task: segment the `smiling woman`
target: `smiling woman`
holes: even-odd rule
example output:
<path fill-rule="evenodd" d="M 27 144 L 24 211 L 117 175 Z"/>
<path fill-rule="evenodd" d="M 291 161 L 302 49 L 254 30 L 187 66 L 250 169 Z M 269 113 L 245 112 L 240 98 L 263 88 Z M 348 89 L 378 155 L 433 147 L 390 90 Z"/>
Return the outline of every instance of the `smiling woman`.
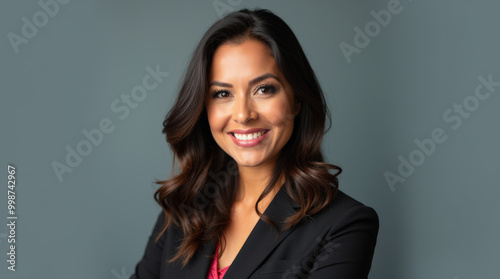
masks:
<path fill-rule="evenodd" d="M 150 236 L 143 258 L 136 266 L 134 278 L 321 278 L 366 278 L 370 269 L 379 226 L 376 212 L 338 190 L 339 167 L 324 162 L 321 147 L 328 111 L 323 94 L 315 75 L 297 39 L 285 22 L 268 10 L 249 10 L 245 9 L 228 15 L 218 21 L 205 33 L 193 55 L 174 105 L 167 115 L 163 125 L 167 140 L 179 162 L 179 173 L 164 181 L 157 181 L 162 186 L 155 192 L 155 199 L 163 209 Z"/>

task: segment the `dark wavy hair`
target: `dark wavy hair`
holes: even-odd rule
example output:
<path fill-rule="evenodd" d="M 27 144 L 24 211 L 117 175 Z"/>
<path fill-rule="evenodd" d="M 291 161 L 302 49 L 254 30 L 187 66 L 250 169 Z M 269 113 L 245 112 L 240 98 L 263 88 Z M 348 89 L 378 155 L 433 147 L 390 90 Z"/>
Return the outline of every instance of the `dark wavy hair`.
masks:
<path fill-rule="evenodd" d="M 291 137 L 280 152 L 277 163 L 267 186 L 255 204 L 255 209 L 260 218 L 269 223 L 279 232 L 278 228 L 271 218 L 258 211 L 258 203 L 273 190 L 280 178 L 284 177 L 284 187 L 288 195 L 300 205 L 300 211 L 286 219 L 284 230 L 288 229 L 324 208 L 334 197 L 338 189 L 338 175 L 342 171 L 340 167 L 324 162 L 321 147 L 323 136 L 331 127 L 330 115 L 319 83 L 295 35 L 283 20 L 268 10 L 262 9 L 250 10 L 244 9 L 229 14 L 212 25 L 204 35 L 194 51 L 178 93 L 175 103 L 166 116 L 163 125 L 163 132 L 174 154 L 172 175 L 170 179 L 154 182 L 161 185 L 154 194 L 155 199 L 163 209 L 166 219 L 162 230 L 156 238 L 156 242 L 171 224 L 183 230 L 183 239 L 176 253 L 168 262 L 180 261 L 184 267 L 202 244 L 217 240 L 221 240 L 221 252 L 225 246 L 223 231 L 228 222 L 238 176 L 236 162 L 220 148 L 212 137 L 206 113 L 206 103 L 209 73 L 214 52 L 221 44 L 230 42 L 237 44 L 249 39 L 259 40 L 269 47 L 281 74 L 289 84 L 301 108 L 294 120 L 294 127 Z M 179 165 L 175 172 L 175 160 L 177 156 Z M 325 124 L 327 116 L 330 121 L 325 131 Z M 336 170 L 334 174 L 329 173 L 330 169 Z"/>

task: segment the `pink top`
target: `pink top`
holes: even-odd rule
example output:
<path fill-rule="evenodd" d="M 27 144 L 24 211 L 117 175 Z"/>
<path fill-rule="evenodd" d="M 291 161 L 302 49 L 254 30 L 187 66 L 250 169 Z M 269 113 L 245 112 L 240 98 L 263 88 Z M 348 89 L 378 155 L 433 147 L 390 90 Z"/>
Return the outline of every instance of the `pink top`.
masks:
<path fill-rule="evenodd" d="M 226 267 L 219 270 L 218 269 L 218 263 L 217 259 L 219 243 L 218 241 L 216 248 L 215 255 L 210 267 L 208 274 L 207 279 L 222 279 L 226 272 L 229 267 L 229 266 Z"/>

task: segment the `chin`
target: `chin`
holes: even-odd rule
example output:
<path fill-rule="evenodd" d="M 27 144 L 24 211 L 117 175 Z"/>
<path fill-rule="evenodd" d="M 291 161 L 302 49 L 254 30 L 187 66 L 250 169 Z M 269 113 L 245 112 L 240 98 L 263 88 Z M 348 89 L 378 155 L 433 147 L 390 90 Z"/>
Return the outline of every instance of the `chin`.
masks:
<path fill-rule="evenodd" d="M 249 167 L 253 167 L 258 166 L 262 163 L 260 162 L 250 161 L 246 161 L 236 160 L 237 164 L 240 166 Z"/>
<path fill-rule="evenodd" d="M 262 165 L 263 161 L 261 160 L 235 160 L 239 166 L 250 167 L 254 167 Z"/>

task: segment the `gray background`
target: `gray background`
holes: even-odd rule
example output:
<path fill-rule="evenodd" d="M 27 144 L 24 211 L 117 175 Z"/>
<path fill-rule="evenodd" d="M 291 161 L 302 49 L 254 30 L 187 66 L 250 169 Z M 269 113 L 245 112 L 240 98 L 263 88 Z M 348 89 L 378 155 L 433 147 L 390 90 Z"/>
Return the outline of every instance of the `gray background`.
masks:
<path fill-rule="evenodd" d="M 159 209 L 153 199 L 154 179 L 164 179 L 170 174 L 172 157 L 161 131 L 163 117 L 173 103 L 176 90 L 191 53 L 204 31 L 220 16 L 212 1 L 95 1 L 71 1 L 59 6 L 59 11 L 15 52 L 8 37 L 9 31 L 21 36 L 24 16 L 33 24 L 33 15 L 43 10 L 37 1 L 4 1 L 0 4 L 1 158 L 0 223 L 0 278 L 128 278 L 141 256 Z M 390 1 L 282 1 L 219 0 L 232 10 L 248 7 L 268 8 L 283 18 L 296 33 L 324 89 L 334 124 L 324 139 L 324 152 L 329 162 L 340 165 L 345 171 L 340 178 L 340 189 L 378 211 L 381 226 L 370 278 L 421 278 L 432 279 L 499 278 L 500 248 L 499 197 L 500 87 L 470 112 L 457 129 L 442 115 L 456 104 L 472 100 L 480 76 L 500 81 L 499 1 L 462 1 L 402 0 L 400 13 L 392 15 L 390 23 L 347 61 L 339 46 L 343 42 L 354 45 L 355 27 L 363 28 L 375 19 L 369 12 L 385 9 Z M 83 160 L 59 181 L 51 165 L 55 161 L 65 164 L 66 146 L 74 148 L 85 138 L 81 131 L 96 129 L 103 118 L 109 118 L 115 127 Z M 398 174 L 399 155 L 407 159 L 417 147 L 414 141 L 429 138 L 435 128 L 441 128 L 447 136 L 411 175 L 391 189 L 383 174 L 388 171 Z M 8 272 L 6 263 L 7 243 L 7 166 L 10 162 L 17 167 L 17 272 Z M 169 75 L 122 120 L 109 106 L 123 94 L 129 95 L 148 73 L 144 68 L 157 66 Z"/>

